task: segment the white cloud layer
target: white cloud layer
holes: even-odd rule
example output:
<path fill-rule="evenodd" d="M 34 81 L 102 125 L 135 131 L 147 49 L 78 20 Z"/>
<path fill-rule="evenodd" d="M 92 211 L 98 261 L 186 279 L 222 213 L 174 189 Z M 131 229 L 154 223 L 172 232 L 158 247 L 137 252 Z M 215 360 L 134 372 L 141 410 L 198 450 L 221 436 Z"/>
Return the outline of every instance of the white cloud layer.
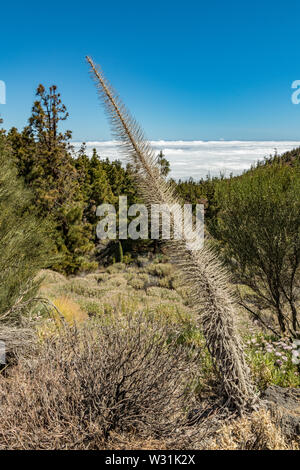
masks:
<path fill-rule="evenodd" d="M 192 177 L 196 180 L 209 174 L 213 176 L 222 173 L 228 176 L 231 172 L 236 175 L 241 173 L 259 160 L 261 160 L 265 157 L 275 153 L 275 149 L 280 154 L 286 151 L 300 146 L 300 141 L 192 141 L 168 141 L 160 140 L 151 142 L 152 146 L 157 154 L 161 149 L 171 164 L 171 177 L 178 179 L 185 179 Z M 119 159 L 125 163 L 125 159 L 118 147 L 115 141 L 108 141 L 98 142 L 86 142 L 87 155 L 91 155 L 94 147 L 101 158 Z M 82 142 L 73 142 L 74 150 L 79 150 Z"/>

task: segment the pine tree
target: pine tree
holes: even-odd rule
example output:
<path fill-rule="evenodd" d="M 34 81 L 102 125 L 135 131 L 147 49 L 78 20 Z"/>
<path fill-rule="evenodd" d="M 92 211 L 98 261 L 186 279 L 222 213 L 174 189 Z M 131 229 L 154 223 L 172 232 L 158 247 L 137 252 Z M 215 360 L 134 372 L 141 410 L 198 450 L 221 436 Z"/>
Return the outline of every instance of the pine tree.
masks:
<path fill-rule="evenodd" d="M 83 194 L 85 204 L 84 215 L 86 219 L 93 227 L 93 233 L 95 233 L 95 226 L 98 221 L 96 214 L 96 207 L 104 203 L 116 204 L 117 200 L 112 191 L 106 171 L 104 163 L 102 162 L 95 149 L 93 149 L 93 154 L 90 159 L 85 153 L 85 145 L 80 150 L 78 158 L 76 159 L 75 164 L 79 177 L 80 186 Z"/>
<path fill-rule="evenodd" d="M 170 170 L 170 164 L 169 162 L 165 157 L 161 149 L 157 157 L 157 163 L 160 169 L 160 171 L 161 175 L 165 177 L 169 174 Z"/>
<path fill-rule="evenodd" d="M 28 126 L 19 134 L 16 129 L 12 129 L 8 135 L 14 151 L 14 156 L 20 176 L 24 178 L 25 183 L 33 190 L 35 198 L 34 205 L 40 217 L 51 219 L 53 228 L 53 236 L 55 240 L 58 253 L 62 254 L 61 263 L 53 265 L 57 269 L 72 273 L 82 269 L 87 269 L 86 259 L 93 250 L 94 246 L 91 240 L 91 227 L 83 221 L 84 202 L 78 176 L 72 155 L 70 141 L 72 131 L 60 132 L 59 127 L 61 121 L 65 121 L 68 116 L 66 108 L 62 103 L 56 86 L 51 86 L 48 93 L 42 85 L 37 88 L 37 99 L 34 103 Z"/>

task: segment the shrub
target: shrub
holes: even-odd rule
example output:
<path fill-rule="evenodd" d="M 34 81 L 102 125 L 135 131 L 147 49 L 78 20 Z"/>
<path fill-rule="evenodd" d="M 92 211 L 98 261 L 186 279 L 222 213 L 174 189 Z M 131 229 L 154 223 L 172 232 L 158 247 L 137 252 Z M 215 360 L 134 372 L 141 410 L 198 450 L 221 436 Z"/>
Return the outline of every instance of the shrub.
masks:
<path fill-rule="evenodd" d="M 79 299 L 79 301 L 78 302 L 83 311 L 87 313 L 89 317 L 96 317 L 102 314 L 103 312 L 103 308 L 102 304 L 98 301 Z"/>
<path fill-rule="evenodd" d="M 149 274 L 160 277 L 161 278 L 169 276 L 174 272 L 174 268 L 171 264 L 167 263 L 166 264 L 160 263 L 152 263 L 147 266 L 146 270 Z"/>
<path fill-rule="evenodd" d="M 187 405 L 192 406 L 190 382 L 195 375 L 197 356 L 187 349 L 176 344 L 176 340 L 167 342 L 170 334 L 163 325 L 154 325 L 151 320 L 144 320 L 140 316 L 127 320 L 118 317 L 112 325 L 111 321 L 95 324 L 92 328 L 85 326 L 80 329 L 68 328 L 60 336 L 45 340 L 38 355 L 31 361 L 21 361 L 12 371 L 8 380 L 0 376 L 0 449 L 102 449 L 114 433 L 124 434 L 129 433 L 143 437 L 161 438 L 166 435 L 172 435 L 181 422 L 185 421 Z"/>
<path fill-rule="evenodd" d="M 288 331 L 295 336 L 299 326 L 299 320 L 297 316 L 297 302 L 299 300 L 300 226 L 300 169 L 277 163 L 269 166 L 256 168 L 240 177 L 222 181 L 217 185 L 216 194 L 216 199 L 221 207 L 214 233 L 221 242 L 225 259 L 232 269 L 239 281 L 251 288 L 252 295 L 247 296 L 249 307 L 249 301 L 253 306 L 251 310 L 256 317 L 261 318 L 261 311 L 271 309 L 277 320 L 281 333 Z M 247 303 L 241 302 L 247 309 Z"/>

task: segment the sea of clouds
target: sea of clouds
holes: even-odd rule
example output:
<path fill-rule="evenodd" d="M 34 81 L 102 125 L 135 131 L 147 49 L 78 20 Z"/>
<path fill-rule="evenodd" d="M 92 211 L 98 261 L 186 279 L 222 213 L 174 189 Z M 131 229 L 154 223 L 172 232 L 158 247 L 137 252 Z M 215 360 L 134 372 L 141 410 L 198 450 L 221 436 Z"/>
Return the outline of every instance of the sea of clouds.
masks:
<path fill-rule="evenodd" d="M 150 142 L 157 154 L 161 149 L 170 163 L 171 169 L 170 176 L 176 179 L 187 179 L 191 176 L 196 180 L 209 174 L 212 176 L 218 176 L 221 172 L 227 176 L 231 173 L 235 175 L 240 174 L 258 161 L 272 155 L 276 152 L 280 154 L 286 151 L 300 146 L 300 141 L 188 141 L 171 141 L 159 140 Z M 119 159 L 125 163 L 125 160 L 115 141 L 96 141 L 94 142 L 86 142 L 86 154 L 91 155 L 94 147 L 101 158 Z M 80 142 L 73 142 L 74 150 L 78 151 L 82 143 Z"/>

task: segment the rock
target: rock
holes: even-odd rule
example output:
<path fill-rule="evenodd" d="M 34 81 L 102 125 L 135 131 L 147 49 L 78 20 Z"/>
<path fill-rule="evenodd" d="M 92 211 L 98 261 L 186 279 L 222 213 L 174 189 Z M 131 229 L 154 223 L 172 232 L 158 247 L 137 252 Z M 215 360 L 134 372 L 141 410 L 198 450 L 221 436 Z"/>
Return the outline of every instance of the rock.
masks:
<path fill-rule="evenodd" d="M 295 440 L 300 440 L 300 389 L 292 388 L 284 388 L 274 385 L 269 387 L 262 393 L 261 398 L 265 402 L 272 413 L 275 414 L 279 422 L 283 433 L 288 439 Z"/>

